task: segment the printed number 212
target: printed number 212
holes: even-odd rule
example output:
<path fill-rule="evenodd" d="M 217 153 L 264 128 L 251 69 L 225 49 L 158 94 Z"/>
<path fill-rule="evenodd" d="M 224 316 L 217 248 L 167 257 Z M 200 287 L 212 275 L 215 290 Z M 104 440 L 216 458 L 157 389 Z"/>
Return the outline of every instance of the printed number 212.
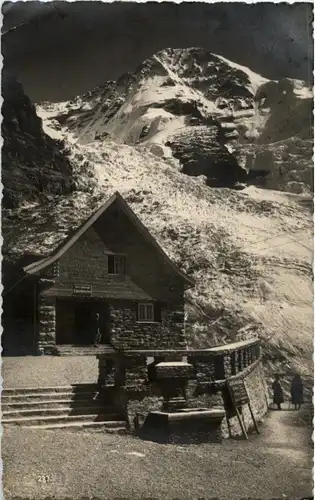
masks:
<path fill-rule="evenodd" d="M 38 478 L 38 482 L 45 483 L 51 482 L 50 481 L 50 476 L 46 475 L 39 475 Z"/>

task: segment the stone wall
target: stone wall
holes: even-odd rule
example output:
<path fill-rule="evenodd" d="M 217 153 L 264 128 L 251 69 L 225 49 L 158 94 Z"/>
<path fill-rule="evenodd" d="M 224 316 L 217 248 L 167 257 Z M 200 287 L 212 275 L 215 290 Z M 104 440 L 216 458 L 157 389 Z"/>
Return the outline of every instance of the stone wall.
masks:
<path fill-rule="evenodd" d="M 140 427 L 148 415 L 150 411 L 161 411 L 163 406 L 163 399 L 161 395 L 156 391 L 150 390 L 146 392 L 128 391 L 127 395 L 126 408 L 126 412 L 128 421 L 128 425 L 131 430 L 136 430 L 139 423 Z"/>
<path fill-rule="evenodd" d="M 146 356 L 138 356 L 130 358 L 126 357 L 121 363 L 124 362 L 124 384 L 129 390 L 138 391 L 143 391 L 148 389 L 148 382 L 149 384 L 148 375 L 148 371 L 146 363 Z"/>
<path fill-rule="evenodd" d="M 138 349 L 155 349 L 159 348 L 178 349 L 182 349 L 186 346 L 183 321 L 184 309 L 184 303 L 165 303 L 160 306 L 160 321 L 154 322 L 137 322 L 137 302 L 116 300 L 118 301 L 109 301 L 109 319 L 110 341 L 114 348 L 119 350 Z M 38 319 L 37 323 L 38 333 L 38 338 L 37 340 L 39 351 L 46 354 L 50 354 L 51 348 L 56 342 L 56 298 L 52 295 L 46 295 L 42 293 L 47 287 L 38 287 L 38 296 L 37 301 Z M 57 328 L 71 328 L 68 324 L 59 324 Z M 48 348 L 43 350 L 44 345 Z"/>
<path fill-rule="evenodd" d="M 38 294 L 37 299 L 37 330 L 38 334 L 37 339 L 37 354 L 55 354 L 56 334 L 56 318 L 55 297 L 47 297 L 41 294 Z"/>
<path fill-rule="evenodd" d="M 184 326 L 183 322 L 184 308 L 184 303 L 167 303 L 161 304 L 161 322 L 137 322 L 137 303 L 128 301 L 110 301 L 110 308 L 111 336 L 111 342 L 114 347 L 120 350 L 135 349 L 158 349 L 156 348 L 179 349 L 184 348 L 186 344 L 184 336 Z"/>
<path fill-rule="evenodd" d="M 194 366 L 196 372 L 197 382 L 199 386 L 206 384 L 218 378 L 218 374 L 220 373 L 221 357 L 216 357 L 212 356 L 210 357 L 200 356 L 195 356 L 189 357 L 188 355 L 188 362 Z"/>
<path fill-rule="evenodd" d="M 34 354 L 35 340 L 35 329 L 36 325 L 34 324 L 35 318 L 35 292 L 34 285 L 30 280 L 24 279 L 9 293 L 3 293 L 3 299 L 2 306 L 3 310 L 2 317 L 2 326 L 3 328 L 1 340 L 3 350 L 2 354 L 16 356 L 21 354 L 27 355 Z M 4 284 L 7 290 L 13 286 L 12 283 L 8 285 Z M 18 277 L 15 282 L 22 278 Z M 15 275 L 13 273 L 13 280 Z"/>
<path fill-rule="evenodd" d="M 204 385 L 200 386 L 198 380 L 192 380 L 188 382 L 187 395 L 187 406 L 190 408 L 212 408 L 217 406 L 222 407 L 223 405 L 222 393 L 218 390 L 216 391 L 210 384 L 206 388 Z"/>

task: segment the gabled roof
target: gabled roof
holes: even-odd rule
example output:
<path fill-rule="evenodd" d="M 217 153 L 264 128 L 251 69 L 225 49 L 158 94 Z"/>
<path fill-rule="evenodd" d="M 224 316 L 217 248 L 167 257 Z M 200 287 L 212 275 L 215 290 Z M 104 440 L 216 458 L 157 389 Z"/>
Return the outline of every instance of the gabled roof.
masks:
<path fill-rule="evenodd" d="M 163 259 L 173 270 L 177 275 L 185 281 L 188 285 L 193 286 L 195 283 L 193 279 L 189 277 L 175 264 L 171 260 L 140 220 L 125 201 L 118 191 L 116 192 L 90 217 L 71 235 L 50 255 L 23 268 L 24 272 L 31 275 L 39 272 L 51 265 L 70 249 L 74 244 L 97 220 L 104 213 L 116 202 L 120 208 L 134 225 L 148 243 L 154 246 Z"/>

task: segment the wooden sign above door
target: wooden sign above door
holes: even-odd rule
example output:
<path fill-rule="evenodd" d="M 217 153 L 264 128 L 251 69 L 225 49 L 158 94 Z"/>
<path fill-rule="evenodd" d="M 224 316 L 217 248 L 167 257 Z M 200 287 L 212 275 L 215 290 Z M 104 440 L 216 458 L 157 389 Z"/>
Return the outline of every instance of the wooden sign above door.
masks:
<path fill-rule="evenodd" d="M 73 295 L 77 296 L 86 297 L 87 297 L 91 296 L 92 292 L 92 286 L 88 285 L 73 285 Z"/>

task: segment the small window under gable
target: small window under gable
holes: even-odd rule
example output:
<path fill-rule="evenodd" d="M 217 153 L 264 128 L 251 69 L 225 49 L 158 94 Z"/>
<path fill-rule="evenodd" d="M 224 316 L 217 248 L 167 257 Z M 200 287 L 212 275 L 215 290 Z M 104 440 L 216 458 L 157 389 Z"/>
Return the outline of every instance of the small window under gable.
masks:
<path fill-rule="evenodd" d="M 123 275 L 125 274 L 126 264 L 125 257 L 121 255 L 109 255 L 108 258 L 108 273 L 111 274 L 119 275 Z"/>

